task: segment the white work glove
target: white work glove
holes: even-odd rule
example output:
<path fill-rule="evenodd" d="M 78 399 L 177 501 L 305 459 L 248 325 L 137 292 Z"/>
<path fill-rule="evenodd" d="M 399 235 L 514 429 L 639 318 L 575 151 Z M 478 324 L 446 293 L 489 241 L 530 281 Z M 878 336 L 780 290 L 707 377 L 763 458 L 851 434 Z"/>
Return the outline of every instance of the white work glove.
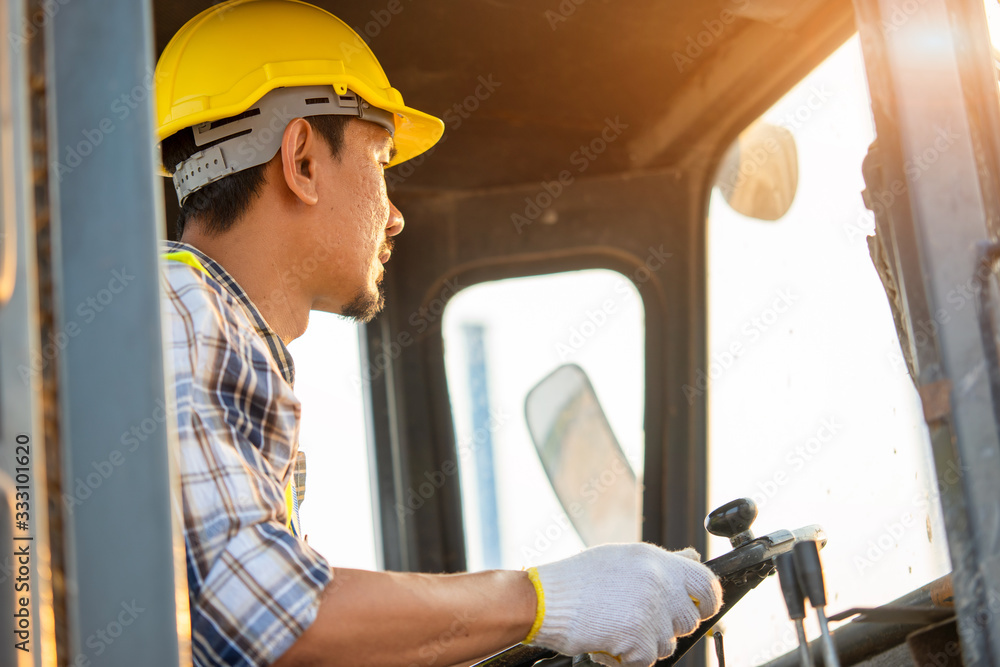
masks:
<path fill-rule="evenodd" d="M 699 554 L 692 548 L 672 553 L 650 543 L 599 545 L 566 559 L 527 570 L 539 599 L 536 621 L 525 642 L 570 655 L 589 653 L 595 662 L 613 667 L 648 667 L 658 659 L 669 656 L 676 647 L 675 639 L 693 632 L 701 621 L 715 615 L 721 607 L 722 591 L 717 576 L 699 561 Z"/>

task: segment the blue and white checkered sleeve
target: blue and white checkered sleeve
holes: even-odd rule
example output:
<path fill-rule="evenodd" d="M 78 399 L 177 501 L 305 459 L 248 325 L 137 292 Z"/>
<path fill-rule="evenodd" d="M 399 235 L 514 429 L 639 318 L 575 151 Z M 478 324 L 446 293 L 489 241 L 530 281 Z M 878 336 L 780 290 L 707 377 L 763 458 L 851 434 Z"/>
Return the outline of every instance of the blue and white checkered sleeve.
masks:
<path fill-rule="evenodd" d="M 168 313 L 176 390 L 186 548 L 192 629 L 192 649 L 195 665 L 267 665 L 278 659 L 315 620 L 322 594 L 333 575 L 325 559 L 286 529 L 287 515 L 284 490 L 293 472 L 300 405 L 272 362 L 266 347 L 225 294 L 219 294 L 197 276 L 188 281 L 172 279 L 168 289 Z"/>

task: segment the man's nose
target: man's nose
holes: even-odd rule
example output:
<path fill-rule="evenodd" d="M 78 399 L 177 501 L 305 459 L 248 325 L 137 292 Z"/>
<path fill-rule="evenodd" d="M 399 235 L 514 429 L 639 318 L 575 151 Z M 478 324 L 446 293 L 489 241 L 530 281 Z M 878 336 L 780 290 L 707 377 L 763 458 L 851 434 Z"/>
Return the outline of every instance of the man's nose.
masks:
<path fill-rule="evenodd" d="M 389 216 L 386 231 L 386 236 L 393 236 L 397 235 L 403 230 L 404 224 L 404 219 L 402 214 L 398 208 L 389 200 Z"/>

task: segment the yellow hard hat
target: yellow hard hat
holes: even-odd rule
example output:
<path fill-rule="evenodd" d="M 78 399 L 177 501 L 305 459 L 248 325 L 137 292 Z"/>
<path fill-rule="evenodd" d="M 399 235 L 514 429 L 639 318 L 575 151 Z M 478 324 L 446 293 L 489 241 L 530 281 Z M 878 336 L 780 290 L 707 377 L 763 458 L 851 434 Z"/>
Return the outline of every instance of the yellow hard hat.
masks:
<path fill-rule="evenodd" d="M 232 0 L 207 9 L 186 23 L 165 47 L 155 71 L 156 93 L 157 136 L 160 141 L 182 129 L 242 114 L 272 89 L 330 84 L 338 95 L 352 91 L 373 107 L 393 113 L 395 125 L 394 140 L 397 152 L 389 167 L 412 158 L 432 147 L 442 137 L 444 126 L 440 119 L 406 106 L 400 93 L 390 85 L 381 65 L 362 38 L 344 22 L 324 10 L 298 0 Z"/>

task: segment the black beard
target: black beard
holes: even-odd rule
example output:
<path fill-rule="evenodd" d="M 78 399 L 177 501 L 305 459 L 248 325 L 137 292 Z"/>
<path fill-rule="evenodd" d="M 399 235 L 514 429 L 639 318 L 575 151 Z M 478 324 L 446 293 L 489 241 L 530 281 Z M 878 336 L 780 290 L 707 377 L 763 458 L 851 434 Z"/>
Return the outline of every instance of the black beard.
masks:
<path fill-rule="evenodd" d="M 352 300 L 345 305 L 341 313 L 344 317 L 363 323 L 369 323 L 384 308 L 384 289 L 383 284 L 384 272 L 382 272 L 376 280 L 376 294 L 371 294 L 363 288 L 359 289 Z M 395 245 L 393 237 L 386 237 L 379 249 L 379 257 L 385 252 L 391 253 Z"/>
<path fill-rule="evenodd" d="M 383 309 L 385 300 L 384 295 L 384 288 L 380 277 L 376 285 L 377 289 L 374 295 L 363 288 L 359 290 L 352 300 L 343 307 L 341 314 L 344 317 L 363 323 L 370 322 Z"/>

